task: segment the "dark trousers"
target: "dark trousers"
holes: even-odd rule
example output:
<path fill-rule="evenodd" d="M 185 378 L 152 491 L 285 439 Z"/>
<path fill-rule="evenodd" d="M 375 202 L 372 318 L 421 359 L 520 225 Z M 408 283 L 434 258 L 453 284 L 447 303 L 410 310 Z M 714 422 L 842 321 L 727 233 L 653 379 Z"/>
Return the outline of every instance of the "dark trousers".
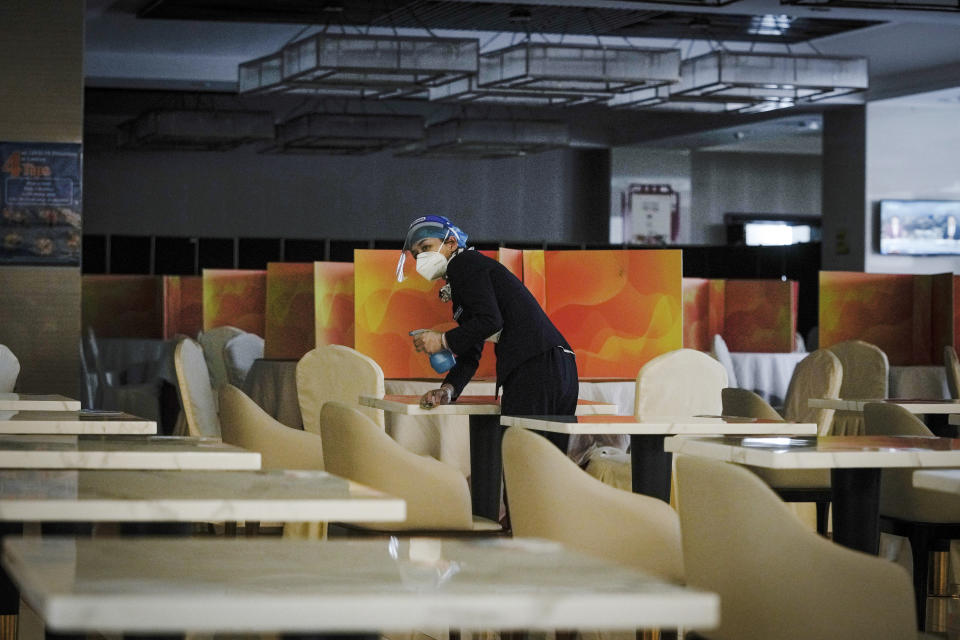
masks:
<path fill-rule="evenodd" d="M 524 362 L 511 372 L 503 383 L 503 396 L 501 402 L 501 411 L 502 415 L 527 416 L 539 415 L 562 416 L 573 416 L 576 410 L 579 387 L 575 356 L 557 347 L 549 350 Z M 566 453 L 569 436 L 566 434 L 540 433 Z"/>

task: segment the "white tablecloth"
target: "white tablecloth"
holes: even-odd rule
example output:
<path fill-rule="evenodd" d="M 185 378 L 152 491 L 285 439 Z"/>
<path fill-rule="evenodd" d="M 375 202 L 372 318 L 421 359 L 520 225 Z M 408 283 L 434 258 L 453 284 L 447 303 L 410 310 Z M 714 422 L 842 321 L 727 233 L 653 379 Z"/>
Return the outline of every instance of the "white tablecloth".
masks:
<path fill-rule="evenodd" d="M 753 391 L 775 407 L 783 406 L 790 380 L 796 364 L 809 354 L 800 352 L 780 353 L 730 352 L 738 387 Z"/>

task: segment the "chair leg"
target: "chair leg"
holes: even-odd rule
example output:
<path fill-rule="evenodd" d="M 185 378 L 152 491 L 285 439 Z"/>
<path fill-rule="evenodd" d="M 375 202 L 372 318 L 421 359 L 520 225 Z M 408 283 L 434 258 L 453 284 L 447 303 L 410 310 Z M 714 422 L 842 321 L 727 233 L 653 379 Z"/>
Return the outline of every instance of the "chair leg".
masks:
<path fill-rule="evenodd" d="M 912 527 L 908 535 L 911 546 L 913 565 L 913 579 L 915 594 L 917 621 L 917 629 L 924 630 L 926 623 L 927 586 L 929 571 L 929 557 L 930 535 L 925 527 Z"/>
<path fill-rule="evenodd" d="M 828 532 L 828 522 L 830 505 L 830 501 L 819 501 L 815 503 L 816 505 L 816 528 L 818 533 L 822 536 L 826 537 Z"/>

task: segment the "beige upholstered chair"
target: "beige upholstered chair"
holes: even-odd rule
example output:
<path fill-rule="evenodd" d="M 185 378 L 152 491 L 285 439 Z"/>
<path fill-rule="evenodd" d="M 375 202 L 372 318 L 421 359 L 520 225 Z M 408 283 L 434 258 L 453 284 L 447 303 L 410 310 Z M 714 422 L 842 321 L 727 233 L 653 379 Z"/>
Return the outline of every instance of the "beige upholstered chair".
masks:
<path fill-rule="evenodd" d="M 944 347 L 944 358 L 948 387 L 952 398 L 956 399 L 960 399 L 960 359 L 958 359 L 957 352 L 953 346 L 948 345 Z"/>
<path fill-rule="evenodd" d="M 901 639 L 916 636 L 912 591 L 909 577 L 900 565 L 845 548 L 810 532 L 756 476 L 736 465 L 686 456 L 677 457 L 680 518 L 687 585 L 719 593 L 722 605 L 720 627 L 703 635 L 713 639 L 774 638 L 781 640 L 809 640 L 842 638 Z"/>
<path fill-rule="evenodd" d="M 263 358 L 265 342 L 263 338 L 255 334 L 245 332 L 230 339 L 223 347 L 222 360 L 226 371 L 227 383 L 239 388 L 243 386 L 246 376 L 253 364 L 258 359 Z"/>
<path fill-rule="evenodd" d="M 882 399 L 887 397 L 889 380 L 889 364 L 887 356 L 879 347 L 861 340 L 850 340 L 831 345 L 828 349 L 839 358 L 844 374 L 840 390 L 840 397 L 846 399 Z M 830 431 L 831 435 L 858 435 L 864 432 L 863 414 L 859 412 L 845 411 L 837 411 L 834 415 Z"/>
<path fill-rule="evenodd" d="M 751 390 L 730 387 L 722 389 L 722 413 L 726 416 L 748 417 L 761 419 L 782 421 L 784 419 L 764 399 Z"/>
<path fill-rule="evenodd" d="M 703 414 L 719 415 L 722 409 L 721 390 L 729 385 L 724 365 L 705 353 L 691 349 L 680 349 L 657 356 L 646 363 L 639 371 L 636 384 L 635 415 L 659 415 L 690 416 Z"/>
<path fill-rule="evenodd" d="M 198 333 L 197 340 L 203 349 L 203 353 L 209 373 L 212 387 L 217 390 L 229 381 L 226 367 L 223 358 L 224 347 L 233 338 L 244 333 L 241 329 L 230 326 L 220 326 Z"/>
<path fill-rule="evenodd" d="M 180 399 L 186 421 L 186 434 L 192 436 L 221 437 L 221 427 L 214 395 L 202 347 L 194 340 L 187 338 L 177 344 L 174 355 L 174 361 Z"/>
<path fill-rule="evenodd" d="M 12 351 L 6 345 L 0 344 L 0 393 L 6 393 L 13 392 L 15 387 L 20 370 L 20 365 L 19 361 Z"/>
<path fill-rule="evenodd" d="M 383 428 L 384 420 L 383 411 L 358 406 L 359 395 L 385 396 L 383 370 L 374 360 L 354 349 L 340 345 L 324 345 L 311 350 L 302 357 L 296 366 L 297 395 L 305 430 L 319 433 L 321 410 L 325 402 L 336 401 L 358 407 L 361 412 Z"/>
<path fill-rule="evenodd" d="M 917 598 L 916 603 L 919 621 L 925 621 L 929 557 L 930 551 L 948 551 L 950 540 L 960 539 L 960 495 L 914 487 L 912 477 L 914 469 L 891 468 L 882 470 L 879 508 L 881 528 L 884 532 L 906 537 L 910 540 L 913 563 L 914 586 Z M 934 436 L 928 427 L 916 416 L 903 407 L 885 403 L 867 403 L 864 408 L 865 431 L 868 436 L 906 435 L 911 436 Z"/>
<path fill-rule="evenodd" d="M 510 427 L 503 437 L 503 464 L 514 536 L 545 538 L 558 541 L 572 548 L 622 564 L 632 566 L 676 583 L 683 583 L 683 572 L 679 520 L 675 511 L 661 500 L 615 489 L 591 477 L 542 436 L 517 427 Z"/>
<path fill-rule="evenodd" d="M 323 443 L 325 467 L 329 472 L 404 499 L 407 505 L 407 520 L 399 523 L 374 523 L 363 525 L 367 529 L 383 531 L 424 531 L 497 532 L 501 529 L 496 523 L 472 517 L 470 495 L 466 480 L 458 470 L 437 460 L 410 452 L 389 437 L 381 427 L 355 407 L 337 400 L 323 404 L 319 420 Z"/>

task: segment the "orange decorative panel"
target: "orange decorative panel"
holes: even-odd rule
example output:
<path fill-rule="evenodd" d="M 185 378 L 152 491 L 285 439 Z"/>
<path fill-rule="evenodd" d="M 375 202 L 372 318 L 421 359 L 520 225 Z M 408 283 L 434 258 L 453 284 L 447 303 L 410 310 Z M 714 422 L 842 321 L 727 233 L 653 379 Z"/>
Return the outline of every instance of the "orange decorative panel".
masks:
<path fill-rule="evenodd" d="M 199 276 L 163 276 L 163 339 L 172 339 L 179 334 L 186 335 L 195 338 L 203 328 L 203 278 Z"/>
<path fill-rule="evenodd" d="M 497 260 L 502 264 L 515 276 L 522 281 L 523 279 L 523 250 L 504 248 L 498 250 Z"/>
<path fill-rule="evenodd" d="M 273 359 L 298 359 L 315 346 L 314 335 L 315 330 L 314 313 L 314 263 L 268 263 L 266 281 L 265 334 L 264 358 Z"/>
<path fill-rule="evenodd" d="M 949 332 L 946 328 L 953 317 L 953 300 L 943 300 L 948 296 L 953 297 L 954 287 L 947 286 L 945 273 L 936 276 L 825 271 L 820 273 L 819 337 L 821 346 L 826 347 L 848 339 L 859 339 L 875 344 L 886 352 L 891 365 L 900 366 L 909 365 L 942 364 L 942 347 Z"/>
<path fill-rule="evenodd" d="M 579 377 L 602 377 L 633 378 L 645 362 L 665 352 L 681 348 L 683 335 L 682 318 L 682 253 L 678 250 L 605 250 L 601 251 L 546 251 L 545 256 L 547 313 L 575 350 Z"/>
<path fill-rule="evenodd" d="M 316 345 L 337 344 L 354 348 L 355 267 L 353 263 L 331 262 L 314 262 L 313 267 L 315 334 Z"/>
<path fill-rule="evenodd" d="M 722 335 L 730 351 L 741 352 L 791 352 L 795 346 L 796 310 L 798 283 L 793 281 L 769 280 L 726 280 L 724 290 L 724 321 Z"/>
<path fill-rule="evenodd" d="M 683 347 L 705 351 L 712 351 L 712 335 L 723 333 L 724 299 L 724 280 L 715 280 L 699 278 L 682 278 L 683 302 Z"/>
<path fill-rule="evenodd" d="M 204 330 L 227 325 L 261 336 L 265 334 L 266 282 L 266 271 L 258 270 L 231 270 L 203 269 L 203 326 Z"/>
<path fill-rule="evenodd" d="M 82 328 L 92 327 L 98 338 L 132 337 L 158 339 L 162 336 L 163 315 L 162 310 L 162 285 L 160 277 L 136 275 L 84 275 L 82 279 Z"/>
<path fill-rule="evenodd" d="M 523 250 L 523 280 L 525 285 L 534 297 L 545 310 L 546 308 L 546 289 L 545 266 L 545 252 L 542 250 Z"/>
<path fill-rule="evenodd" d="M 355 282 L 355 348 L 378 362 L 387 378 L 442 378 L 431 367 L 427 356 L 414 350 L 409 332 L 416 329 L 426 328 L 444 331 L 455 327 L 450 303 L 441 302 L 438 296 L 442 281 L 429 282 L 416 273 L 414 261 L 409 258 L 405 263 L 405 282 L 396 282 L 395 274 L 398 252 L 394 250 L 354 250 Z M 492 345 L 485 345 L 483 358 L 475 376 L 495 376 L 495 360 Z M 496 259 L 496 252 L 482 252 L 487 255 Z"/>

